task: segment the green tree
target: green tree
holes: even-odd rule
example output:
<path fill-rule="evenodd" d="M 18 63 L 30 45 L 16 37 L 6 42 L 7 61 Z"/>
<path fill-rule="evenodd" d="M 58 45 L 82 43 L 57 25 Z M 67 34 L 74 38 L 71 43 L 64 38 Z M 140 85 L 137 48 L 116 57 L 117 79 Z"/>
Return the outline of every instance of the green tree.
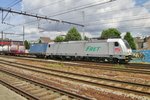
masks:
<path fill-rule="evenodd" d="M 26 39 L 24 42 L 25 49 L 30 49 L 30 44 Z"/>
<path fill-rule="evenodd" d="M 107 38 L 105 39 L 110 38 L 115 38 L 113 37 L 117 38 L 120 38 L 121 36 L 120 37 L 121 34 L 122 33 L 115 28 L 108 28 L 110 29 L 103 30 L 101 36 L 101 38 Z"/>
<path fill-rule="evenodd" d="M 77 41 L 82 39 L 81 35 L 80 34 L 76 28 L 74 27 L 72 27 L 68 32 L 65 38 L 66 41 Z"/>
<path fill-rule="evenodd" d="M 39 38 L 39 42 L 37 43 L 42 43 L 42 42 Z"/>
<path fill-rule="evenodd" d="M 88 40 L 89 38 L 86 36 L 84 36 L 84 40 Z"/>
<path fill-rule="evenodd" d="M 132 36 L 130 32 L 127 32 L 125 36 L 124 37 L 124 38 L 129 44 L 132 49 L 136 50 L 136 45 Z"/>
<path fill-rule="evenodd" d="M 55 42 L 63 42 L 65 40 L 64 37 L 60 36 L 57 36 L 54 41 Z"/>

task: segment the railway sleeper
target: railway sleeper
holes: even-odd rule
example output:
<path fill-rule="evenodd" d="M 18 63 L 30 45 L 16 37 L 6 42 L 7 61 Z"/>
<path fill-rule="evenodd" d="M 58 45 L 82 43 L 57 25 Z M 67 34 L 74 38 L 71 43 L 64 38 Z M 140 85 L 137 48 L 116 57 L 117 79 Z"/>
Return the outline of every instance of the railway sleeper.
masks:
<path fill-rule="evenodd" d="M 39 92 L 35 94 L 37 97 L 41 98 L 46 96 L 49 95 L 53 94 L 54 93 L 46 90 L 45 91 Z"/>
<path fill-rule="evenodd" d="M 31 93 L 36 94 L 44 92 L 46 89 L 44 88 L 40 88 L 42 89 L 38 89 L 31 91 Z M 51 91 L 51 92 L 49 91 L 50 93 L 54 93 Z"/>
<path fill-rule="evenodd" d="M 52 100 L 60 97 L 61 95 L 58 93 L 53 93 L 53 94 L 41 97 L 40 99 L 43 100 Z"/>
<path fill-rule="evenodd" d="M 8 77 L 11 76 L 6 74 L 2 76 L 0 76 L 1 79 L 5 81 L 5 83 L 10 84 L 21 91 L 22 89 L 23 93 L 17 92 L 18 94 L 22 94 L 21 95 L 26 97 L 28 99 L 30 99 L 30 97 L 27 97 L 26 96 L 26 95 L 23 94 L 26 93 L 29 95 L 32 95 L 34 97 L 39 98 L 35 100 L 56 100 L 54 99 L 58 100 L 62 100 L 64 98 L 70 98 L 66 100 L 75 100 L 75 98 L 69 97 L 67 95 L 57 92 L 56 92 L 52 90 L 52 91 L 46 88 L 46 87 L 44 88 L 40 86 L 33 84 L 30 83 L 22 80 L 20 78 L 20 82 L 19 82 L 19 78 L 13 77 Z M 23 83 L 25 85 L 21 86 L 23 85 L 15 86 L 15 83 L 18 85 L 18 82 L 19 84 Z M 12 79 L 18 79 L 16 83 L 15 81 L 14 83 Z M 3 79 L 2 79 L 3 77 L 7 77 Z M 12 85 L 11 83 L 12 83 L 14 84 Z M 11 81 L 8 80 L 10 79 Z M 3 73 L 2 71 L 1 73 Z"/>

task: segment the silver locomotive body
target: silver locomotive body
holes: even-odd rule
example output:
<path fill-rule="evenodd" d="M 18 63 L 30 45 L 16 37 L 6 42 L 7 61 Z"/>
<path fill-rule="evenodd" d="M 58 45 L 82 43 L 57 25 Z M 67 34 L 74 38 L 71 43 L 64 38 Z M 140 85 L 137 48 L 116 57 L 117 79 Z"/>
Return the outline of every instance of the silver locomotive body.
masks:
<path fill-rule="evenodd" d="M 122 39 L 109 39 L 105 40 L 98 40 L 80 41 L 74 41 L 64 42 L 60 42 L 54 43 L 56 42 L 50 43 L 49 42 L 46 52 L 46 56 L 53 58 L 71 59 L 93 60 L 96 61 L 104 61 L 117 63 L 118 62 L 129 62 L 131 58 L 131 54 L 132 52 L 130 47 L 126 41 Z"/>

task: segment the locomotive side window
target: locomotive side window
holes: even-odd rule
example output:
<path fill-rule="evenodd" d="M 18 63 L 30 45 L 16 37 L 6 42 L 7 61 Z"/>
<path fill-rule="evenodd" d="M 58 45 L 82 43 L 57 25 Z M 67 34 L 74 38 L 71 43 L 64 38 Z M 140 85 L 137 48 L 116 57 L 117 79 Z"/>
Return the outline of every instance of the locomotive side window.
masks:
<path fill-rule="evenodd" d="M 131 48 L 127 41 L 125 40 L 124 41 L 125 45 L 128 49 L 132 49 Z"/>
<path fill-rule="evenodd" d="M 114 43 L 115 46 L 119 46 L 119 43 L 117 42 Z"/>

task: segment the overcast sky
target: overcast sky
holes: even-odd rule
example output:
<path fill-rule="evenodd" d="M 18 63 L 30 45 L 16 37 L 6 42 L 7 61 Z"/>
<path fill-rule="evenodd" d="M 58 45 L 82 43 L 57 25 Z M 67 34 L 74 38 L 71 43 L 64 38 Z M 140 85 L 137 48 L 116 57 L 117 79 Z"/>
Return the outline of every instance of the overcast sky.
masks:
<path fill-rule="evenodd" d="M 109 28 L 116 28 L 123 33 L 121 34 L 124 35 L 127 31 L 131 32 L 133 36 L 146 36 L 150 35 L 150 0 L 115 0 L 117 1 L 107 2 L 109 1 L 110 0 L 22 0 L 22 2 L 18 3 L 14 6 L 13 5 L 16 2 L 20 0 L 0 0 L 0 7 L 7 8 L 11 6 L 13 6 L 12 8 L 13 9 L 19 11 L 25 11 L 29 13 L 38 14 L 43 16 L 47 16 L 51 18 L 60 19 L 58 20 L 63 20 L 80 24 L 84 24 L 85 26 L 84 28 L 77 26 L 76 27 L 80 32 L 82 36 L 84 31 L 86 36 L 91 37 L 97 37 L 101 35 L 102 30 Z M 35 40 L 42 36 L 46 36 L 51 38 L 52 39 L 59 35 L 63 35 L 66 34 L 69 29 L 75 25 L 72 25 L 66 24 L 45 20 L 39 19 L 13 14 L 8 14 L 4 22 L 8 24 L 0 24 L 0 31 L 9 32 L 18 34 L 22 33 L 22 26 L 24 25 L 25 27 L 25 39 L 31 40 Z M 22 39 L 22 37 L 17 35 L 6 35 L 6 37 L 8 37 L 12 39 L 18 39 L 18 40 Z M 25 23 L 29 23 L 27 24 L 23 24 Z M 10 25 L 15 25 L 15 28 L 14 26 Z M 103 3 L 105 2 L 109 3 Z"/>

